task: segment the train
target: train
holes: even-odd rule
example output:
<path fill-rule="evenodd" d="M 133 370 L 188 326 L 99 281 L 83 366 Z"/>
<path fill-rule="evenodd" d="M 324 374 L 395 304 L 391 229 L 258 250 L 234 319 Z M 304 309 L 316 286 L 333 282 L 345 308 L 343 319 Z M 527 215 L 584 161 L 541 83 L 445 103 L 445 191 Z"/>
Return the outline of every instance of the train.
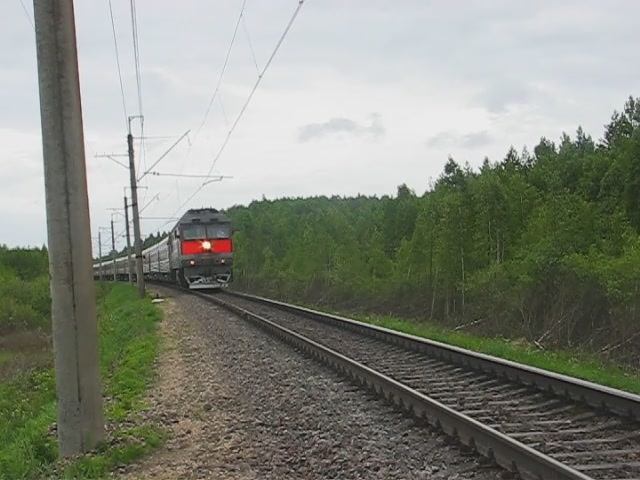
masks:
<path fill-rule="evenodd" d="M 227 287 L 233 279 L 233 231 L 231 221 L 224 213 L 212 208 L 190 209 L 182 216 L 168 234 L 157 242 L 143 250 L 143 271 L 145 279 L 171 282 L 190 289 L 219 289 Z M 94 278 L 113 277 L 115 271 L 116 280 L 127 280 L 129 273 L 128 256 L 124 255 L 113 259 L 93 262 Z M 132 271 L 135 279 L 135 259 L 132 254 Z"/>

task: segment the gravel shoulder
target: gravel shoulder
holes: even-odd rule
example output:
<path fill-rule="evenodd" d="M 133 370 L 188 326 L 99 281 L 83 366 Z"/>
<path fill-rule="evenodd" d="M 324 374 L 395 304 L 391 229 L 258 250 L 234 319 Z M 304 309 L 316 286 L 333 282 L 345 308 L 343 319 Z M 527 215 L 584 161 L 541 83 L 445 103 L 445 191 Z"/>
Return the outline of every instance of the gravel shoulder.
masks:
<path fill-rule="evenodd" d="M 159 361 L 157 384 L 150 393 L 144 419 L 163 426 L 170 436 L 163 447 L 139 463 L 127 467 L 114 476 L 125 479 L 330 479 L 496 479 L 511 478 L 509 474 L 493 466 L 484 465 L 476 454 L 464 451 L 430 428 L 406 416 L 322 366 L 224 310 L 188 295 L 154 286 L 167 300 L 162 304 L 165 314 L 161 329 L 164 345 Z"/>

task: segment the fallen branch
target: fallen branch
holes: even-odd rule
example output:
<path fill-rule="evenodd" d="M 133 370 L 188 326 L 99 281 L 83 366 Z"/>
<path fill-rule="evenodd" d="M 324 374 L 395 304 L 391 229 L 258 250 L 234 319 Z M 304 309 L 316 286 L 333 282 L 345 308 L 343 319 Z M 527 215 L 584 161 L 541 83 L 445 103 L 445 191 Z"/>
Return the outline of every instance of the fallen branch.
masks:
<path fill-rule="evenodd" d="M 539 340 L 534 340 L 533 342 L 536 347 L 540 350 L 545 350 L 545 348 L 543 344 L 541 344 Z"/>
<path fill-rule="evenodd" d="M 632 335 L 621 342 L 617 344 L 613 345 L 608 345 L 604 347 L 600 350 L 600 353 L 608 353 L 621 347 L 627 344 L 633 340 L 638 337 L 640 337 L 640 332 L 635 333 L 637 334 Z"/>

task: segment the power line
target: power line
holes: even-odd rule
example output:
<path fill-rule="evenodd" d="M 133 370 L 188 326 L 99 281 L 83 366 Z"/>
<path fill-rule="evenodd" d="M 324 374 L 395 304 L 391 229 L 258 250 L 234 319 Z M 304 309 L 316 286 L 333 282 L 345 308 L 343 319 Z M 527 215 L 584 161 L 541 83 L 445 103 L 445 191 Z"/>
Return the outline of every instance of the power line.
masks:
<path fill-rule="evenodd" d="M 259 69 L 258 64 L 253 46 L 246 23 L 244 19 L 244 16 L 242 16 L 242 27 L 249 45 L 252 57 L 256 70 L 256 71 L 259 75 Z"/>
<path fill-rule="evenodd" d="M 218 152 L 215 156 L 207 174 L 211 174 L 216 164 L 223 152 L 233 132 L 243 116 L 263 78 L 283 42 L 291 28 L 295 20 L 298 15 L 305 0 L 298 0 L 298 4 L 275 47 L 262 70 L 259 74 L 257 79 L 244 104 L 234 122 Z"/>
<path fill-rule="evenodd" d="M 238 18 L 236 22 L 232 37 L 229 45 L 217 83 L 202 120 L 195 133 L 194 138 L 194 143 L 206 122 L 211 109 L 219 90 L 227 67 L 231 52 L 236 39 L 238 30 L 243 16 L 246 4 L 246 0 L 243 0 Z"/>
<path fill-rule="evenodd" d="M 187 205 L 204 187 L 205 183 L 202 183 L 196 190 L 177 208 L 173 214 L 173 215 L 177 214 L 177 212 L 181 211 L 183 207 Z"/>
<path fill-rule="evenodd" d="M 25 5 L 23 1 L 24 0 L 19 0 L 19 1 L 26 16 L 33 29 L 35 30 L 35 26 L 34 21 L 31 15 Z"/>
<path fill-rule="evenodd" d="M 121 93 L 123 110 L 125 122 L 126 126 L 128 123 L 128 117 L 126 105 L 126 100 L 123 83 L 120 61 L 118 45 L 115 24 L 113 13 L 112 5 L 112 1 L 108 0 L 110 19 L 111 21 L 115 52 L 117 68 L 120 87 Z"/>
<path fill-rule="evenodd" d="M 130 0 L 131 25 L 132 31 L 134 58 L 137 90 L 138 108 L 138 112 L 141 124 L 140 147 L 142 153 L 138 163 L 138 170 L 141 170 L 140 165 L 146 165 L 146 147 L 144 139 L 144 116 L 143 103 L 140 59 L 139 40 L 137 17 L 137 10 L 135 0 Z"/>
<path fill-rule="evenodd" d="M 178 137 L 179 136 L 173 135 L 159 135 L 151 136 L 147 135 L 143 138 L 146 140 L 161 140 L 174 139 Z M 138 139 L 138 140 L 142 137 L 135 137 L 134 135 L 134 139 Z"/>
<path fill-rule="evenodd" d="M 178 145 L 182 140 L 184 138 L 189 134 L 190 130 L 188 130 L 180 137 L 150 166 L 138 179 L 138 181 L 142 180 L 147 174 L 151 173 L 151 170 L 163 159 L 172 151 L 174 147 Z"/>
<path fill-rule="evenodd" d="M 244 14 L 246 4 L 246 0 L 242 0 L 241 7 L 225 57 L 215 88 L 206 109 L 201 122 L 197 128 L 187 154 L 187 158 L 190 156 L 193 144 L 196 142 L 200 132 L 206 123 L 211 109 L 216 98 L 219 97 L 219 91 L 227 68 L 231 53 L 237 37 L 237 32 Z M 220 104 L 225 118 L 225 122 L 229 124 L 224 111 L 224 107 Z M 190 201 L 197 192 L 197 191 L 186 201 Z"/>
<path fill-rule="evenodd" d="M 106 158 L 123 167 L 128 170 L 129 169 L 129 165 L 128 165 L 123 162 L 121 162 L 114 157 L 119 156 L 125 156 L 127 155 L 111 154 L 98 154 L 94 155 L 94 158 Z"/>
<path fill-rule="evenodd" d="M 160 201 L 160 195 L 159 193 L 153 196 L 140 210 L 140 214 L 156 200 Z M 119 238 L 123 236 L 126 231 L 126 226 L 125 224 L 125 229 L 116 235 Z M 132 224 L 134 220 L 129 220 L 129 223 Z M 117 209 L 118 211 L 121 209 Z M 149 218 L 151 217 L 147 217 L 147 219 Z M 101 228 L 103 227 L 98 227 Z"/>
<path fill-rule="evenodd" d="M 210 179 L 221 180 L 225 178 L 233 178 L 232 176 L 220 175 L 214 175 L 194 174 L 172 173 L 160 172 L 153 171 L 149 172 L 150 175 L 159 176 L 181 177 L 184 178 L 199 178 Z"/>
<path fill-rule="evenodd" d="M 224 151 L 234 131 L 244 114 L 264 76 L 289 32 L 299 13 L 305 0 L 298 0 L 298 3 L 284 30 L 262 70 L 259 74 L 257 79 L 247 98 L 220 148 L 215 156 L 209 169 L 206 175 L 210 175 L 219 159 Z M 179 206 L 173 214 L 174 215 L 192 200 L 208 183 L 204 182 Z"/>
<path fill-rule="evenodd" d="M 142 94 L 141 79 L 140 66 L 139 43 L 137 23 L 137 16 L 135 0 L 130 0 L 131 21 L 132 27 L 133 46 L 134 54 L 134 60 L 136 77 L 139 115 L 144 116 L 143 109 Z M 141 120 L 142 126 L 143 124 L 143 120 Z"/>

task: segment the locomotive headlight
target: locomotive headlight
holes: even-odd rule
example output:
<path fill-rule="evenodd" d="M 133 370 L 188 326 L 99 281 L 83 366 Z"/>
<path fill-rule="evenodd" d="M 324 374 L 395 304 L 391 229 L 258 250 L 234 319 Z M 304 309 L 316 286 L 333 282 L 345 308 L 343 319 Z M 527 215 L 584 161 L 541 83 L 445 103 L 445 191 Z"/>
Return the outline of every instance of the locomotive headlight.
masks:
<path fill-rule="evenodd" d="M 204 250 L 210 250 L 212 246 L 210 241 L 204 240 L 201 245 Z"/>

